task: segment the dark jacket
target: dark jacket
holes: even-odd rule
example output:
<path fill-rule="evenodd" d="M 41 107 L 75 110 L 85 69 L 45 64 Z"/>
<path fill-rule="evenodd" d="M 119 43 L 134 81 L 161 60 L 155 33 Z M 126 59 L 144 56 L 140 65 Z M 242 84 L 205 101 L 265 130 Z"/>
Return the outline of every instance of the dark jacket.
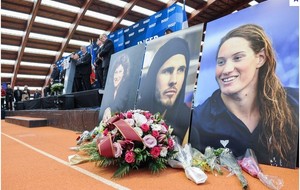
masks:
<path fill-rule="evenodd" d="M 22 90 L 18 89 L 14 91 L 14 97 L 16 101 L 16 102 L 21 101 L 22 97 L 22 92 L 23 94 Z"/>
<path fill-rule="evenodd" d="M 185 95 L 186 79 L 187 78 L 190 59 L 189 51 L 187 42 L 183 39 L 179 38 L 173 38 L 160 47 L 156 53 L 153 59 L 146 75 L 142 77 L 139 90 L 139 96 L 137 102 L 136 107 L 140 109 L 147 110 L 153 113 L 160 112 L 161 114 L 165 113 L 164 119 L 168 125 L 171 125 L 174 130 L 172 134 L 178 137 L 180 143 L 183 141 L 190 124 L 190 120 L 191 110 L 184 102 Z M 186 62 L 185 78 L 184 79 L 181 90 L 178 93 L 176 100 L 172 106 L 166 106 L 156 100 L 155 94 L 156 90 L 156 77 L 159 70 L 164 63 L 171 57 L 177 54 L 181 54 L 185 56 Z"/>
<path fill-rule="evenodd" d="M 91 66 L 91 54 L 87 52 L 81 57 L 81 58 L 77 60 L 76 65 L 76 76 L 79 75 L 79 76 L 82 75 L 90 75 L 92 71 Z"/>
<path fill-rule="evenodd" d="M 34 96 L 34 99 L 40 98 L 41 97 L 41 93 L 37 92 L 35 92 L 33 98 Z"/>
<path fill-rule="evenodd" d="M 97 57 L 95 61 L 95 68 L 96 70 L 100 70 L 102 67 L 102 59 L 98 58 L 101 57 L 99 55 L 101 51 L 101 47 L 98 48 L 96 53 Z"/>
<path fill-rule="evenodd" d="M 13 100 L 14 95 L 13 94 L 13 90 L 11 88 L 7 88 L 6 91 L 6 99 L 9 100 Z"/>
<path fill-rule="evenodd" d="M 101 49 L 98 55 L 103 58 L 102 61 L 102 68 L 108 68 L 109 66 L 111 56 L 114 52 L 114 46 L 113 42 L 109 39 L 107 39 L 104 43 L 102 47 L 99 49 Z"/>
<path fill-rule="evenodd" d="M 204 152 L 206 147 L 210 146 L 214 148 L 222 148 L 225 146 L 231 150 L 236 157 L 243 156 L 247 148 L 251 148 L 255 152 L 258 162 L 262 164 L 276 165 L 279 166 L 295 168 L 297 157 L 296 151 L 290 154 L 289 160 L 290 164 L 285 161 L 280 161 L 279 155 L 275 152 L 271 153 L 263 143 L 260 136 L 263 134 L 264 125 L 261 120 L 252 133 L 249 130 L 243 122 L 227 109 L 221 97 L 221 91 L 218 89 L 202 104 L 198 106 L 193 110 L 192 123 L 190 135 L 190 142 L 192 146 L 202 152 Z M 298 115 L 299 107 L 298 109 L 299 103 L 298 99 L 299 97 L 299 93 L 298 89 L 287 89 L 287 99 L 293 111 Z M 295 122 L 298 123 L 298 116 Z"/>
<path fill-rule="evenodd" d="M 49 78 L 52 78 L 54 82 L 58 82 L 59 80 L 60 72 L 58 68 L 56 67 L 54 67 L 52 73 L 51 72 L 51 77 Z"/>

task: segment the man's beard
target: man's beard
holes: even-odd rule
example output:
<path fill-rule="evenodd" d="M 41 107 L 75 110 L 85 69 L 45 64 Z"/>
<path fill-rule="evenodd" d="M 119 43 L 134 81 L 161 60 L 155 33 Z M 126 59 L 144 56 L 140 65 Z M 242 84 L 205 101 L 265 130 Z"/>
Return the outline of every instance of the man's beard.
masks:
<path fill-rule="evenodd" d="M 156 101 L 157 102 L 161 105 L 168 108 L 168 107 L 172 107 L 174 103 L 171 98 L 165 99 L 164 100 L 166 101 L 162 101 L 162 97 L 160 93 L 156 91 L 155 97 Z"/>

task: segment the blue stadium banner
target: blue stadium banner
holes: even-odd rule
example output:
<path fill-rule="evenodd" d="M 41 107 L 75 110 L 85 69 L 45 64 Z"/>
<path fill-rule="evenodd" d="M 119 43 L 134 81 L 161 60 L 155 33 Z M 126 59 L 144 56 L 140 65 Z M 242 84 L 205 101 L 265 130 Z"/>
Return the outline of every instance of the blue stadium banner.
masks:
<path fill-rule="evenodd" d="M 158 12 L 151 16 L 138 22 L 127 28 L 121 29 L 109 34 L 108 38 L 112 40 L 114 43 L 115 52 L 118 52 L 129 47 L 135 46 L 135 45 L 143 43 L 147 43 L 147 42 L 164 35 L 166 29 L 170 29 L 174 32 L 183 29 L 187 27 L 187 19 L 185 9 L 181 6 L 177 4 L 173 4 L 173 5 L 163 10 Z M 87 46 L 87 50 L 92 56 L 92 65 L 96 57 L 95 56 L 98 47 L 95 43 L 91 43 L 94 44 Z M 64 59 L 68 58 L 70 56 L 67 56 L 56 62 L 60 69 L 62 69 L 60 66 Z M 78 51 L 79 55 L 81 55 L 81 51 Z M 91 45 L 94 48 L 90 49 Z"/>
<path fill-rule="evenodd" d="M 149 41 L 164 35 L 166 29 L 170 29 L 174 32 L 183 29 L 184 24 L 187 20 L 185 9 L 181 6 L 177 4 L 173 4 L 173 5 L 163 10 L 158 12 L 151 16 L 138 22 L 127 28 L 119 30 L 110 34 L 109 38 L 114 41 L 115 51 L 117 52 L 126 48 Z"/>
<path fill-rule="evenodd" d="M 112 40 L 114 42 L 114 46 L 115 52 L 117 52 L 123 50 L 125 48 L 124 45 L 124 33 L 123 29 L 119 29 L 121 30 L 118 30 L 108 35 L 108 38 Z"/>

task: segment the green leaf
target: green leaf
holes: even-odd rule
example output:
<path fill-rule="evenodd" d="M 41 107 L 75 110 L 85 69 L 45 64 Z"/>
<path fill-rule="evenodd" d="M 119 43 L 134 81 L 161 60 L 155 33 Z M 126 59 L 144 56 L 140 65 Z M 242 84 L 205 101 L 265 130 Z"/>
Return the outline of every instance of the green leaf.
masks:
<path fill-rule="evenodd" d="M 152 173 L 157 173 L 166 168 L 166 165 L 161 162 L 158 160 L 156 162 L 154 161 L 155 162 L 150 162 L 149 165 L 149 169 L 150 169 Z"/>
<path fill-rule="evenodd" d="M 127 164 L 123 164 L 125 165 L 121 165 L 116 171 L 113 176 L 113 178 L 121 178 L 125 176 L 125 175 L 129 173 L 130 169 L 130 166 Z"/>

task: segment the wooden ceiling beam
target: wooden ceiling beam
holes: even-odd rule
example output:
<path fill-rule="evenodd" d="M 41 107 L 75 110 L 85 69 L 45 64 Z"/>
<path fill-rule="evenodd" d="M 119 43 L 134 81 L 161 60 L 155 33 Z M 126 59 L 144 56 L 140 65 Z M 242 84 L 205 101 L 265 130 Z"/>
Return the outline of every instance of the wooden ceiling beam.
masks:
<path fill-rule="evenodd" d="M 169 7 L 174 4 L 178 2 L 178 0 L 169 0 L 166 5 L 166 8 Z"/>
<path fill-rule="evenodd" d="M 72 36 L 76 30 L 76 29 L 89 7 L 93 1 L 94 0 L 87 0 L 83 6 L 79 11 L 74 22 L 71 25 L 68 31 L 68 33 L 64 39 L 62 43 L 61 47 L 58 53 L 55 58 L 55 62 L 59 60 L 62 56 Z"/>
<path fill-rule="evenodd" d="M 124 7 L 124 8 L 118 17 L 116 17 L 113 21 L 111 26 L 108 31 L 111 31 L 112 32 L 117 29 L 120 24 L 120 23 L 124 18 L 130 11 L 135 5 L 139 0 L 131 0 L 131 1 L 127 3 Z"/>
<path fill-rule="evenodd" d="M 191 13 L 191 14 L 188 19 L 189 22 L 191 20 L 202 12 L 206 10 L 209 6 L 215 2 L 217 1 L 215 0 L 208 0 L 206 4 L 206 5 L 200 7 Z"/>
<path fill-rule="evenodd" d="M 24 53 L 25 48 L 29 37 L 29 35 L 31 31 L 34 21 L 37 15 L 38 10 L 41 4 L 41 0 L 36 0 L 38 1 L 34 1 L 34 2 L 31 14 L 29 17 L 27 24 L 27 26 L 25 32 L 24 31 L 25 35 L 22 38 L 21 46 L 20 47 L 18 51 L 18 54 L 17 59 L 15 63 L 14 68 L 13 75 L 11 79 L 11 87 L 14 88 L 16 82 L 18 71 L 19 73 L 20 64 L 22 60 Z"/>
<path fill-rule="evenodd" d="M 81 8 L 77 14 L 76 17 L 75 21 L 72 23 L 68 31 L 68 33 L 65 37 L 60 48 L 60 49 L 55 57 L 54 63 L 60 59 L 61 59 L 64 52 L 71 38 L 76 30 L 77 27 L 91 4 L 92 4 L 93 0 L 87 0 L 83 6 Z M 52 68 L 50 68 L 46 78 L 44 86 L 45 86 L 49 83 L 50 75 L 52 71 Z"/>

